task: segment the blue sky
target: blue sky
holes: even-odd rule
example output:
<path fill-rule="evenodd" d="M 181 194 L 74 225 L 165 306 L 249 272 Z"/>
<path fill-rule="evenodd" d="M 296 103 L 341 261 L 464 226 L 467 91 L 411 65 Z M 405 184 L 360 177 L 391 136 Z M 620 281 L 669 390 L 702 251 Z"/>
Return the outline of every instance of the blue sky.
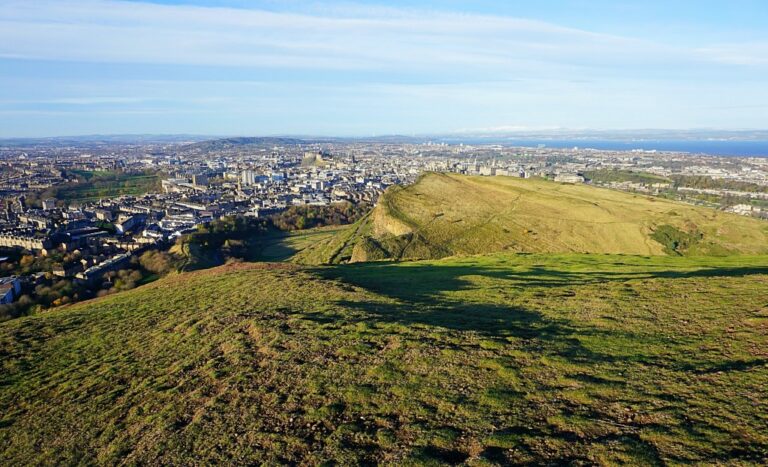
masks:
<path fill-rule="evenodd" d="M 363 135 L 567 129 L 713 128 L 724 129 L 767 129 L 768 117 L 768 2 L 760 0 L 702 1 L 617 1 L 591 0 L 382 2 L 212 1 L 0 0 L 0 137 L 90 134 L 177 133 L 232 135 Z"/>

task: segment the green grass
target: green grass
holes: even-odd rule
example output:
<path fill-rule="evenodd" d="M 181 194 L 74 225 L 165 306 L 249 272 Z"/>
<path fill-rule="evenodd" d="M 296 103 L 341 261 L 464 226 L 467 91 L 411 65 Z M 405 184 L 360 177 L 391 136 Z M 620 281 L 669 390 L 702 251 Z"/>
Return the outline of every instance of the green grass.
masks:
<path fill-rule="evenodd" d="M 302 251 L 323 241 L 327 240 L 337 233 L 345 228 L 345 226 L 332 226 L 287 232 L 277 232 L 259 242 L 252 253 L 251 259 L 257 261 L 277 262 L 289 260 Z"/>
<path fill-rule="evenodd" d="M 112 170 L 93 171 L 76 169 L 75 170 L 71 170 L 71 172 L 80 178 L 86 181 L 90 181 L 94 179 L 100 179 L 98 178 L 106 179 L 111 178 L 119 174 L 119 172 Z"/>
<path fill-rule="evenodd" d="M 143 277 L 137 284 L 138 285 L 145 285 L 155 281 L 159 279 L 160 277 L 158 274 L 152 273 Z"/>
<path fill-rule="evenodd" d="M 761 464 L 768 454 L 768 257 L 695 258 L 663 256 L 498 254 L 490 256 L 401 263 L 382 262 L 311 268 L 282 264 L 230 265 L 210 270 L 169 276 L 137 289 L 52 312 L 0 324 L 0 457 L 8 464 L 320 464 L 579 464 Z"/>
<path fill-rule="evenodd" d="M 306 264 L 317 264 L 394 259 L 431 259 L 457 255 L 485 254 L 492 252 L 560 253 L 598 253 L 652 255 L 665 255 L 671 250 L 653 234 L 660 228 L 671 228 L 683 234 L 696 234 L 699 239 L 693 248 L 677 248 L 673 254 L 695 255 L 768 254 L 768 223 L 706 208 L 583 185 L 563 184 L 542 180 L 507 177 L 471 177 L 435 173 L 425 175 L 416 183 L 405 188 L 396 187 L 387 191 L 371 214 L 344 232 L 297 255 L 297 261 Z"/>
<path fill-rule="evenodd" d="M 616 182 L 628 182 L 645 184 L 672 183 L 672 179 L 645 172 L 638 172 L 626 170 L 614 170 L 605 169 L 600 170 L 584 172 L 584 176 L 590 180 L 601 183 Z"/>
<path fill-rule="evenodd" d="M 56 187 L 56 192 L 52 194 L 55 198 L 70 202 L 84 202 L 97 200 L 101 198 L 108 198 L 126 195 L 138 196 L 160 190 L 160 176 L 155 174 L 137 174 L 117 172 L 97 172 L 75 171 L 85 181 L 78 183 L 74 183 Z"/>
<path fill-rule="evenodd" d="M 236 243 L 243 247 L 241 256 L 236 256 L 237 260 L 272 262 L 278 262 L 289 261 L 306 249 L 328 239 L 346 227 L 342 226 L 328 226 L 289 232 L 273 230 L 256 232 L 250 237 L 239 239 L 229 239 L 227 243 Z M 230 258 L 219 249 L 213 248 L 204 248 L 198 241 L 179 241 L 171 247 L 170 252 L 178 261 L 178 269 L 182 271 L 190 271 L 210 268 L 224 264 Z"/>

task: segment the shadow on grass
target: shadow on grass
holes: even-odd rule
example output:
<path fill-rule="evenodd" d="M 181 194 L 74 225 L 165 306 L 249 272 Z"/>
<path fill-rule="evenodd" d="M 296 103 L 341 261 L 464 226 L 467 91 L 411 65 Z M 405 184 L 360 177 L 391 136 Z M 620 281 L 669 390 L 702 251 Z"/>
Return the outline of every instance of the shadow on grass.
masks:
<path fill-rule="evenodd" d="M 289 242 L 290 235 L 286 232 L 274 232 L 261 238 L 251 240 L 251 244 L 246 258 L 250 261 L 266 261 L 279 262 L 286 261 L 298 252 L 299 250 L 293 247 Z"/>
<path fill-rule="evenodd" d="M 699 366 L 689 365 L 684 366 L 682 369 L 686 371 L 691 371 L 700 374 L 706 374 L 727 372 L 736 371 L 747 371 L 757 367 L 768 365 L 768 359 L 764 358 L 759 358 L 752 360 L 732 360 L 711 365 L 703 367 Z"/>
<path fill-rule="evenodd" d="M 496 303 L 463 302 L 446 298 L 441 292 L 460 290 L 474 286 L 466 276 L 483 276 L 505 280 L 511 283 L 530 280 L 527 273 L 518 274 L 509 270 L 480 268 L 472 266 L 415 266 L 399 267 L 390 263 L 369 263 L 362 265 L 353 265 L 316 271 L 325 277 L 361 287 L 393 299 L 393 302 L 369 301 L 339 301 L 341 307 L 362 311 L 373 321 L 409 325 L 424 325 L 456 331 L 474 332 L 484 338 L 504 344 L 519 339 L 552 355 L 556 354 L 571 361 L 581 363 L 604 361 L 615 361 L 613 356 L 586 348 L 577 337 L 600 337 L 609 333 L 593 327 L 579 325 L 568 320 L 547 316 L 533 309 Z M 539 283 L 564 285 L 551 278 L 554 272 L 547 270 L 535 270 L 531 274 L 540 276 Z M 610 333 L 614 338 L 618 334 L 630 340 L 633 336 L 613 329 Z M 644 360 L 644 356 L 638 355 L 638 360 Z"/>
<path fill-rule="evenodd" d="M 341 301 L 339 305 L 351 309 L 362 311 L 375 321 L 413 325 L 427 325 L 457 331 L 465 331 L 474 332 L 487 339 L 508 343 L 508 338 L 521 339 L 533 344 L 537 342 L 544 345 L 552 351 L 575 362 L 607 361 L 613 359 L 608 355 L 595 352 L 583 346 L 575 336 L 596 335 L 602 332 L 592 329 L 577 328 L 564 321 L 550 319 L 537 312 L 518 307 L 509 307 L 490 304 L 448 304 L 444 302 L 429 303 L 411 302 L 389 304 L 377 302 Z"/>
<path fill-rule="evenodd" d="M 556 288 L 610 282 L 625 282 L 631 280 L 656 279 L 677 279 L 723 277 L 741 277 L 751 275 L 768 274 L 768 266 L 722 267 L 704 267 L 697 269 L 678 270 L 664 269 L 659 266 L 645 267 L 638 265 L 629 265 L 625 271 L 608 271 L 604 270 L 584 271 L 569 271 L 538 266 L 504 267 L 484 267 L 470 264 L 462 265 L 401 264 L 381 262 L 345 265 L 330 269 L 321 269 L 317 272 L 325 277 L 339 280 L 365 288 L 396 299 L 418 301 L 435 299 L 441 292 L 463 290 L 474 286 L 466 277 L 478 276 L 504 281 L 500 284 L 510 287 Z M 620 265 L 610 264 L 611 268 L 620 269 Z"/>
<path fill-rule="evenodd" d="M 495 303 L 461 302 L 443 293 L 485 287 L 490 294 L 503 293 L 505 288 L 563 288 L 562 292 L 552 291 L 554 299 L 572 294 L 567 287 L 616 281 L 659 278 L 676 279 L 711 277 L 736 277 L 757 274 L 768 274 L 768 267 L 732 267 L 673 270 L 655 266 L 656 270 L 633 266 L 641 271 L 623 270 L 611 264 L 617 271 L 574 271 L 560 270 L 539 266 L 484 267 L 472 264 L 454 265 L 375 263 L 363 263 L 316 270 L 324 277 L 361 287 L 395 300 L 391 303 L 372 301 L 344 301 L 339 305 L 362 311 L 377 321 L 399 323 L 407 325 L 427 325 L 459 331 L 475 332 L 486 338 L 506 342 L 511 338 L 521 339 L 575 363 L 616 361 L 617 357 L 585 347 L 579 337 L 594 342 L 604 338 L 640 341 L 649 337 L 627 331 L 600 329 L 587 324 L 547 315 L 532 309 Z M 655 366 L 664 364 L 649 351 L 620 358 Z M 495 279 L 493 284 L 482 283 L 483 278 Z"/>
<path fill-rule="evenodd" d="M 652 369 L 660 367 L 676 372 L 699 373 L 746 371 L 766 364 L 766 360 L 714 362 L 685 360 L 660 355 L 658 336 L 616 329 L 605 329 L 550 313 L 546 314 L 531 308 L 498 303 L 505 288 L 542 288 L 556 300 L 567 295 L 569 287 L 607 282 L 649 279 L 680 279 L 718 277 L 738 277 L 768 273 L 768 267 L 690 267 L 686 270 L 677 270 L 657 264 L 652 266 L 612 264 L 599 270 L 581 272 L 538 265 L 518 264 L 483 266 L 470 263 L 459 265 L 368 263 L 316 270 L 322 276 L 366 289 L 392 299 L 388 301 L 365 300 L 340 302 L 341 307 L 363 311 L 371 322 L 423 326 L 475 333 L 491 342 L 479 342 L 481 347 L 521 341 L 524 351 L 534 356 L 554 356 L 574 365 L 564 370 L 568 377 L 589 386 L 598 386 L 622 393 L 636 390 L 623 375 L 623 366 L 638 363 L 648 368 L 650 379 L 659 375 Z M 617 424 L 611 412 L 586 412 L 597 423 L 603 422 L 616 432 L 598 435 L 581 435 L 554 427 L 503 425 L 495 433 L 503 438 L 522 439 L 553 439 L 566 444 L 615 445 L 628 456 L 648 465 L 665 465 L 662 456 L 655 443 L 641 438 L 634 423 Z M 427 447 L 421 454 L 426 458 L 448 463 L 458 463 L 464 460 L 460 452 Z M 502 465 L 512 463 L 508 449 L 487 445 L 480 456 Z M 545 460 L 552 464 L 589 464 L 591 459 L 568 452 L 561 458 Z M 731 451 L 722 455 L 722 460 L 753 459 L 755 450 L 743 450 Z M 467 303 L 445 292 L 475 289 L 476 293 L 465 295 L 480 303 Z M 539 464 L 546 461 L 519 441 L 519 450 L 526 451 Z M 466 340 L 456 345 L 449 337 L 438 344 L 449 348 L 467 344 Z M 666 457 L 683 463 L 688 460 L 666 453 Z M 610 343 L 604 348 L 588 344 L 603 341 Z M 616 352 L 621 341 L 633 344 Z M 500 395 L 500 400 L 516 397 L 515 393 Z M 646 349 L 641 343 L 651 343 Z M 602 369 L 594 365 L 607 364 Z M 664 398 L 663 392 L 655 397 Z"/>

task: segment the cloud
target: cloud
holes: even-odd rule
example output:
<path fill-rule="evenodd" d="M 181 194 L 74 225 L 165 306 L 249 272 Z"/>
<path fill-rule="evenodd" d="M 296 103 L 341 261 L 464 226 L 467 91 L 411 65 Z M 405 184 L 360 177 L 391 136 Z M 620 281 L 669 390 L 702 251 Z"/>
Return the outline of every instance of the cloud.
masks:
<path fill-rule="evenodd" d="M 17 103 L 53 105 L 63 105 L 88 106 L 106 104 L 132 104 L 145 102 L 148 99 L 133 97 L 68 97 L 66 98 L 61 98 L 42 100 L 31 101 L 27 100 L 23 101 L 4 101 L 0 102 L 4 104 L 9 103 Z"/>
<path fill-rule="evenodd" d="M 768 49 L 766 42 L 724 43 L 720 34 L 689 35 L 686 45 L 672 43 L 649 32 L 642 38 L 598 33 L 537 20 L 491 15 L 332 2 L 321 7 L 292 2 L 291 11 L 274 11 L 103 0 L 0 0 L 0 99 L 0 133 L 32 132 L 36 128 L 82 128 L 81 132 L 106 131 L 180 131 L 253 134 L 294 132 L 337 134 L 397 132 L 440 132 L 464 127 L 467 131 L 599 127 L 757 126 L 763 123 Z"/>
<path fill-rule="evenodd" d="M 462 128 L 456 130 L 452 133 L 488 134 L 502 134 L 519 133 L 542 132 L 552 132 L 566 130 L 566 128 L 558 126 L 548 126 L 512 125 L 499 125 L 497 126 L 474 128 Z"/>
<path fill-rule="evenodd" d="M 91 0 L 0 0 L 0 57 L 71 61 L 338 70 L 365 70 L 394 72 L 401 69 L 446 72 L 473 69 L 478 73 L 574 73 L 581 67 L 618 67 L 677 62 L 691 59 L 695 53 L 669 45 L 564 27 L 546 22 L 499 16 L 390 8 L 350 7 L 330 9 L 325 13 L 298 13 L 226 8 Z M 723 53 L 700 53 L 723 63 Z M 746 57 L 735 62 L 748 63 Z"/>
<path fill-rule="evenodd" d="M 768 65 L 768 42 L 753 42 L 751 43 L 727 44 L 721 44 L 697 49 L 696 52 L 707 59 L 725 64 L 734 65 L 759 66 Z"/>

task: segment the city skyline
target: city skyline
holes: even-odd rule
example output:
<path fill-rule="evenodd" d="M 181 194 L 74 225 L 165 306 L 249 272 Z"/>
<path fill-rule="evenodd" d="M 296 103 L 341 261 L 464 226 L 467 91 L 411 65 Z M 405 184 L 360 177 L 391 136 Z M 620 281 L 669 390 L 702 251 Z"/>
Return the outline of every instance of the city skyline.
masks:
<path fill-rule="evenodd" d="M 351 136 L 572 129 L 691 128 L 762 129 L 768 112 L 768 35 L 761 26 L 768 18 L 768 7 L 756 1 L 731 2 L 727 8 L 714 2 L 678 2 L 674 7 L 658 2 L 553 1 L 523 6 L 486 1 L 467 6 L 457 2 L 324 2 L 220 2 L 202 1 L 144 2 L 69 0 L 36 2 L 0 1 L 0 137 L 27 137 L 87 134 L 171 133 L 218 134 L 289 134 Z"/>

